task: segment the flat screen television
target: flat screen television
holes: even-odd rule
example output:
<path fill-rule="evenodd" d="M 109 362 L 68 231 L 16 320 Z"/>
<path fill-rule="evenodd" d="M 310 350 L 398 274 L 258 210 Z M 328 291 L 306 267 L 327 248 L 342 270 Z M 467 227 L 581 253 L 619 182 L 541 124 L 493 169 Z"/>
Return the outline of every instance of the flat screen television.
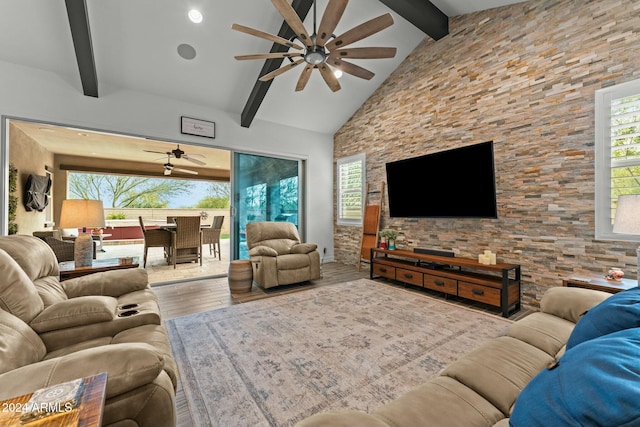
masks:
<path fill-rule="evenodd" d="M 497 209 L 493 141 L 490 141 L 387 163 L 386 168 L 390 217 L 497 218 Z"/>

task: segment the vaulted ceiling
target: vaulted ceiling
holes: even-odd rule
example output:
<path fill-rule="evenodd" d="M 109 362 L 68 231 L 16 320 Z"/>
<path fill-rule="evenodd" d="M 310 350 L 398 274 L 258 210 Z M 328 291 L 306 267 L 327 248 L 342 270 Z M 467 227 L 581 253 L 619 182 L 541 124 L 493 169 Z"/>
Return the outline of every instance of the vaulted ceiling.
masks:
<path fill-rule="evenodd" d="M 0 60 L 53 72 L 83 94 L 100 97 L 122 90 L 138 91 L 176 100 L 210 107 L 236 116 L 239 124 L 249 127 L 254 118 L 318 132 L 332 134 L 353 114 L 417 45 L 426 37 L 438 38 L 445 34 L 448 17 L 519 2 L 521 0 L 351 0 L 335 31 L 338 35 L 370 19 L 389 12 L 395 21 L 394 25 L 357 43 L 353 47 L 386 46 L 398 48 L 395 58 L 358 60 L 352 61 L 376 74 L 370 81 L 345 74 L 340 80 L 342 90 L 333 93 L 315 72 L 304 91 L 296 92 L 295 87 L 300 71 L 290 71 L 265 84 L 257 80 L 264 68 L 278 66 L 260 61 L 236 61 L 233 55 L 270 52 L 274 43 L 231 30 L 231 24 L 236 23 L 274 34 L 287 32 L 288 26 L 269 0 L 193 0 L 189 1 L 161 0 L 4 0 L 0 6 Z M 293 5 L 305 19 L 305 28 L 312 29 L 311 0 L 293 0 Z M 191 7 L 199 8 L 204 18 L 201 24 L 192 23 L 186 16 Z M 329 0 L 317 0 L 318 16 L 322 14 Z M 183 47 L 180 56 L 179 45 L 191 46 L 194 59 L 183 58 L 190 47 Z"/>

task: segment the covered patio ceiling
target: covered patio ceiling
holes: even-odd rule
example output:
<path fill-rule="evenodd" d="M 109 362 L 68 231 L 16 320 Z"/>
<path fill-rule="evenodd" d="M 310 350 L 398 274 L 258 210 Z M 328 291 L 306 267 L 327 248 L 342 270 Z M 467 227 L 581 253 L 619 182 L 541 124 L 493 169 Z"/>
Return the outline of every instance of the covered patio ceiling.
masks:
<path fill-rule="evenodd" d="M 80 171 L 164 177 L 164 165 L 168 159 L 167 153 L 176 148 L 177 142 L 163 141 L 141 137 L 33 122 L 14 120 L 10 120 L 10 132 L 21 132 L 36 142 L 48 151 L 56 155 L 61 169 Z M 208 180 L 229 181 L 230 175 L 231 154 L 228 150 L 190 143 L 181 143 L 180 148 L 190 155 L 196 155 L 197 159 L 203 161 L 206 165 L 198 165 L 187 160 L 171 158 L 170 162 L 176 167 L 197 171 L 198 175 L 187 174 L 174 171 L 170 177 L 194 180 Z M 10 147 L 10 149 L 19 149 L 19 147 Z"/>

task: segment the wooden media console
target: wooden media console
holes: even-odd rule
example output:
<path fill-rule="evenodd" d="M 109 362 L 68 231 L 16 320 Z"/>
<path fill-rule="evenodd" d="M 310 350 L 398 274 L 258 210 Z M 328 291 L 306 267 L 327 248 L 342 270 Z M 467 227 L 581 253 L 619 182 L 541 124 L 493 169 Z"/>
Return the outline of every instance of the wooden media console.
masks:
<path fill-rule="evenodd" d="M 481 264 L 475 259 L 423 254 L 405 250 L 392 250 L 373 248 L 371 252 L 370 279 L 381 277 L 429 289 L 495 306 L 501 309 L 503 317 L 508 317 L 511 310 L 519 310 L 521 306 L 521 265 L 499 263 L 492 265 Z"/>

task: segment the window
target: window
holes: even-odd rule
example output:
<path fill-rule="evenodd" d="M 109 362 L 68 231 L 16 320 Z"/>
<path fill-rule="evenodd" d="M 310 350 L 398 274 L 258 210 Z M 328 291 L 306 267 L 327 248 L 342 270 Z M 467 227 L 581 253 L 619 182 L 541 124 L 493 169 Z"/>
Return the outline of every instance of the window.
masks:
<path fill-rule="evenodd" d="M 612 230 L 618 196 L 628 194 L 640 194 L 640 80 L 639 80 L 596 91 L 595 107 L 596 157 L 595 165 L 596 193 L 596 239 L 640 241 L 640 236 L 614 234 Z"/>
<path fill-rule="evenodd" d="M 362 225 L 364 192 L 366 173 L 364 153 L 344 158 L 337 160 L 336 168 L 337 172 L 337 223 L 340 225 Z"/>

